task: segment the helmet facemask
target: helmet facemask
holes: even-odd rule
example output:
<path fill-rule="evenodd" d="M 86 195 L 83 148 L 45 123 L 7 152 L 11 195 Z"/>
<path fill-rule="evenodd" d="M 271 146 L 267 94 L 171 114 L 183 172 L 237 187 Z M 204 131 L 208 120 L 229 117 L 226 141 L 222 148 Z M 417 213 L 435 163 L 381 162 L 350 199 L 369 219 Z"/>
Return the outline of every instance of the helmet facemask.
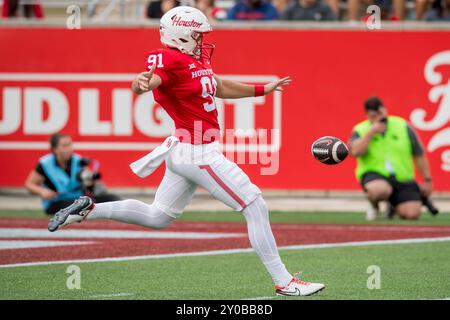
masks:
<path fill-rule="evenodd" d="M 203 43 L 204 33 L 197 32 L 193 31 L 191 35 L 192 39 L 196 42 L 196 46 L 193 50 L 192 52 L 192 56 L 198 60 L 202 60 L 200 61 L 206 60 L 210 60 L 212 56 L 214 51 L 215 45 L 208 43 Z"/>

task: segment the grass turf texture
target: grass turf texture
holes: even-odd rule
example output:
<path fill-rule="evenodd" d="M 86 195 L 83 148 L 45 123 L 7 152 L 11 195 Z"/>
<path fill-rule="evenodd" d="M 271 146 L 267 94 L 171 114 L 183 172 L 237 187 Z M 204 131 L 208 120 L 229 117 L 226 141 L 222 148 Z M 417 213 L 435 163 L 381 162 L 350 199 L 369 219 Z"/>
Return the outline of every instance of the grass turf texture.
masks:
<path fill-rule="evenodd" d="M 237 299 L 274 296 L 273 286 L 268 275 L 254 253 L 237 254 L 200 257 L 173 258 L 109 263 L 81 263 L 81 290 L 70 290 L 66 288 L 67 274 L 67 265 L 39 266 L 1 269 L 0 276 L 1 290 L 0 299 L 195 299 Z M 281 251 L 282 259 L 290 270 L 302 269 L 304 278 L 311 281 L 321 281 L 328 285 L 326 289 L 317 295 L 309 297 L 279 297 L 275 299 L 440 299 L 450 297 L 450 283 L 448 279 L 450 272 L 450 250 L 448 242 L 440 243 L 358 247 L 293 251 Z M 367 289 L 367 266 L 376 265 L 381 268 L 381 289 Z M 102 297 L 111 294 L 130 294 L 116 297 Z"/>
<path fill-rule="evenodd" d="M 274 297 L 273 285 L 268 275 L 254 252 L 212 256 L 169 258 L 157 260 L 142 260 L 122 262 L 81 263 L 81 290 L 67 290 L 66 282 L 69 275 L 66 271 L 69 264 L 12 268 L 1 268 L 0 273 L 0 299 L 238 299 L 258 297 Z M 409 244 L 330 248 L 299 250 L 283 250 L 279 253 L 290 271 L 302 271 L 303 278 L 309 281 L 319 281 L 326 284 L 327 288 L 317 295 L 310 297 L 279 297 L 275 299 L 440 299 L 450 297 L 450 242 L 436 243 Z M 302 213 L 273 212 L 270 219 L 274 223 L 309 223 L 364 224 L 364 213 Z M 180 219 L 190 221 L 223 221 L 244 222 L 242 216 L 236 213 L 214 212 L 197 213 L 188 212 Z M 425 213 L 420 221 L 409 222 L 398 220 L 380 220 L 374 223 L 388 224 L 427 225 L 450 225 L 450 214 L 441 214 L 435 218 Z M 381 289 L 367 290 L 367 268 L 372 265 L 381 267 Z M 23 211 L 5 210 L 0 212 L 0 217 L 35 218 L 48 219 L 42 212 L 33 210 Z"/>

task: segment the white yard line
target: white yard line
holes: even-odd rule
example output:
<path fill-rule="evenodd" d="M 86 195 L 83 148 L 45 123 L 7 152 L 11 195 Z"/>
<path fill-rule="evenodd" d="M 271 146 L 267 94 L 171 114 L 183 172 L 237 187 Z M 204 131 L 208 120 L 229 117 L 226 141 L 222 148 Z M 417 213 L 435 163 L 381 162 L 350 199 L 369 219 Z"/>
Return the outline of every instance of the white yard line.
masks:
<path fill-rule="evenodd" d="M 37 266 L 58 264 L 79 263 L 85 263 L 108 262 L 117 262 L 138 260 L 153 259 L 173 258 L 180 257 L 203 256 L 216 255 L 249 252 L 254 251 L 250 247 L 245 249 L 237 249 L 217 250 L 209 251 L 193 252 L 185 253 L 163 254 L 148 255 L 138 256 L 114 257 L 108 258 L 86 259 L 74 260 L 54 261 L 36 262 L 26 263 L 10 264 L 6 264 L 0 265 L 0 268 L 17 267 Z"/>
<path fill-rule="evenodd" d="M 240 248 L 238 249 L 216 250 L 184 253 L 164 254 L 153 255 L 133 256 L 90 259 L 55 261 L 50 261 L 10 264 L 4 264 L 0 265 L 0 268 L 5 268 L 52 265 L 58 264 L 81 263 L 112 262 L 117 262 L 137 260 L 157 259 L 184 257 L 207 256 L 253 252 L 253 248 Z M 415 243 L 429 243 L 450 241 L 450 237 L 437 237 L 433 238 L 418 238 L 408 239 L 386 240 L 363 241 L 355 242 L 333 243 L 303 245 L 283 246 L 279 247 L 279 250 L 294 250 L 317 249 L 326 248 L 349 247 L 369 246 L 380 245 L 412 244 Z"/>
<path fill-rule="evenodd" d="M 131 296 L 135 294 L 133 293 L 111 293 L 113 294 L 108 294 L 92 295 L 88 297 L 93 298 L 103 298 L 114 297 L 118 297 Z"/>
<path fill-rule="evenodd" d="M 17 249 L 41 248 L 48 247 L 74 246 L 79 245 L 88 245 L 94 243 L 90 241 L 57 241 L 35 240 L 0 240 L 0 250 Z"/>
<path fill-rule="evenodd" d="M 56 233 L 52 233 L 45 229 L 29 228 L 0 228 L 0 238 L 55 238 L 59 239 L 80 238 L 101 238 L 132 239 L 213 239 L 226 238 L 243 237 L 247 235 L 240 233 L 224 233 L 202 232 L 188 232 L 176 231 L 172 232 L 168 231 L 141 231 L 119 230 L 74 229 L 66 230 L 61 230 Z"/>
<path fill-rule="evenodd" d="M 364 241 L 354 242 L 332 243 L 317 244 L 307 245 L 300 245 L 286 246 L 280 248 L 286 250 L 311 249 L 326 248 L 349 247 L 369 246 L 376 245 L 386 245 L 407 244 L 420 243 L 441 242 L 450 241 L 450 237 L 432 237 L 430 238 L 419 238 L 405 239 L 383 240 Z"/>
<path fill-rule="evenodd" d="M 263 297 L 255 297 L 249 298 L 239 299 L 242 300 L 266 300 L 275 299 L 279 296 L 267 296 Z"/>

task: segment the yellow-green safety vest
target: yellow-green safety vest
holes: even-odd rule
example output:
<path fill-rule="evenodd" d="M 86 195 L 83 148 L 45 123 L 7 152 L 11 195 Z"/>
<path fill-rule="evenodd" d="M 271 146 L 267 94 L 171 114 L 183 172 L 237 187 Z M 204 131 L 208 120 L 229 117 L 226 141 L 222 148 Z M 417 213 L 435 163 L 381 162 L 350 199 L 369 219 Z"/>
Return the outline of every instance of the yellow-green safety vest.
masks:
<path fill-rule="evenodd" d="M 359 182 L 363 175 L 368 172 L 374 172 L 387 177 L 394 175 L 397 180 L 401 182 L 414 180 L 415 176 L 414 165 L 412 153 L 412 145 L 408 133 L 408 122 L 401 118 L 396 116 L 389 116 L 388 118 L 386 131 L 383 135 L 379 133 L 375 134 L 369 143 L 367 151 L 365 154 L 357 158 L 356 177 Z M 362 138 L 366 135 L 372 126 L 370 122 L 367 120 L 358 124 L 354 127 L 354 131 Z"/>

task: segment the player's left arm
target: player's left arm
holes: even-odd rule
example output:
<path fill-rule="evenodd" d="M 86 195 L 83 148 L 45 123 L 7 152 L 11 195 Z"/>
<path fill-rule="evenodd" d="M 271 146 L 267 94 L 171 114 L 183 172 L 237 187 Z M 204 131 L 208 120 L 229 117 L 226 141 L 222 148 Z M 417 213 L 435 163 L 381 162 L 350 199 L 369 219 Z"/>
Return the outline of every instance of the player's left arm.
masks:
<path fill-rule="evenodd" d="M 289 76 L 272 82 L 264 85 L 251 85 L 229 80 L 222 79 L 216 75 L 213 75 L 217 83 L 216 97 L 220 98 L 229 99 L 234 99 L 248 97 L 252 97 L 262 95 L 266 95 L 274 91 L 283 91 L 283 87 L 289 85 L 292 81 Z"/>
<path fill-rule="evenodd" d="M 424 149 L 423 144 L 419 136 L 412 126 L 408 125 L 408 133 L 411 143 L 413 152 L 413 156 L 415 164 L 418 170 L 424 181 L 422 185 L 420 185 L 421 192 L 427 197 L 431 194 L 432 190 L 432 179 L 430 167 L 429 162 Z"/>
<path fill-rule="evenodd" d="M 428 160 L 425 154 L 422 154 L 424 155 L 414 157 L 415 163 L 424 181 L 422 185 L 420 185 L 420 188 L 423 194 L 428 197 L 431 194 L 432 190 L 432 181 L 431 172 Z"/>

